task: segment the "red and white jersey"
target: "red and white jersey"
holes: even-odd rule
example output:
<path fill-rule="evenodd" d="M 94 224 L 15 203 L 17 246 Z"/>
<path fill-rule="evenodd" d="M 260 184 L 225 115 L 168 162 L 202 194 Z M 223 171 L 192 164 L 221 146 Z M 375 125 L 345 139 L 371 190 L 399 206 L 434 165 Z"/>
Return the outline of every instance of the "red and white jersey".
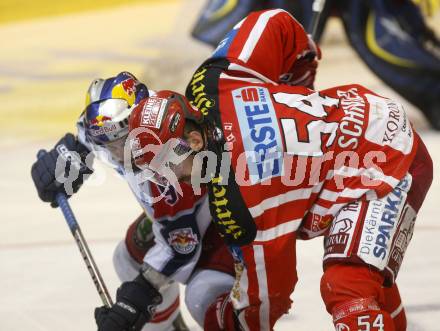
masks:
<path fill-rule="evenodd" d="M 297 229 L 301 225 L 302 235 L 307 238 L 322 234 L 328 227 L 332 219 L 344 205 L 358 199 L 374 199 L 381 198 L 392 190 L 406 174 L 414 157 L 417 143 L 410 123 L 401 105 L 394 101 L 380 96 L 360 85 L 341 86 L 318 92 L 306 88 L 267 84 L 244 84 L 241 80 L 219 77 L 219 101 L 224 134 L 231 144 L 232 165 L 241 194 L 257 226 L 257 240 L 269 240 L 274 236 Z"/>
<path fill-rule="evenodd" d="M 392 190 L 406 173 L 415 153 L 417 141 L 401 104 L 380 96 L 360 85 L 348 85 L 317 92 L 304 87 L 278 84 L 279 78 L 294 67 L 296 60 L 313 51 L 313 46 L 301 25 L 288 12 L 278 9 L 252 13 L 235 27 L 225 38 L 208 61 L 197 70 L 185 93 L 190 101 L 204 113 L 207 119 L 222 129 L 225 141 L 231 144 L 232 169 L 242 197 L 257 228 L 256 240 L 267 240 L 284 232 L 296 231 L 302 223 L 302 233 L 304 237 L 312 237 L 323 233 L 342 206 L 356 199 L 375 199 L 383 196 Z M 218 208 L 210 207 L 214 218 L 222 226 L 247 216 L 239 213 L 239 204 L 233 207 L 235 192 L 228 196 L 226 191 L 224 195 L 233 210 L 238 211 L 234 218 L 220 220 L 217 214 L 226 215 Z M 211 195 L 211 201 L 215 195 L 221 188 L 215 187 Z M 234 231 L 231 227 L 223 233 Z"/>
<path fill-rule="evenodd" d="M 143 260 L 161 273 L 181 283 L 186 283 L 198 261 L 202 250 L 202 240 L 211 221 L 208 204 L 207 196 L 203 191 L 201 195 L 195 195 L 190 185 L 181 182 L 182 196 L 171 186 L 164 188 L 150 181 L 148 181 L 136 186 L 130 185 L 132 189 L 140 191 L 134 193 L 141 196 L 141 203 L 147 214 L 153 222 L 153 231 L 155 239 L 155 245 L 149 249 Z"/>
<path fill-rule="evenodd" d="M 211 175 L 208 190 L 211 214 L 218 230 L 232 247 L 232 251 L 237 261 L 243 261 L 242 268 L 237 267 L 236 281 L 231 292 L 234 308 L 240 312 L 238 319 L 244 330 L 271 330 L 278 318 L 290 308 L 290 296 L 297 280 L 295 244 L 298 230 L 303 237 L 311 238 L 327 231 L 333 218 L 347 203 L 362 199 L 374 199 L 382 197 L 393 189 L 406 174 L 413 160 L 418 141 L 401 106 L 359 85 L 341 86 L 318 92 L 304 87 L 283 85 L 281 78 L 287 73 L 296 74 L 295 68 L 308 63 L 302 60 L 310 51 L 310 44 L 302 27 L 286 12 L 279 10 L 269 10 L 251 14 L 232 30 L 214 53 L 195 73 L 186 91 L 187 98 L 205 115 L 208 156 L 216 158 L 216 168 L 209 167 L 209 159 L 203 172 Z"/>
<path fill-rule="evenodd" d="M 230 62 L 228 70 L 233 71 L 244 77 L 256 77 L 263 81 L 275 83 L 279 81 L 281 76 L 291 73 L 295 63 L 299 59 L 311 54 L 316 54 L 318 51 L 314 43 L 305 32 L 301 24 L 296 20 L 287 11 L 280 9 L 274 9 L 251 13 L 231 30 L 213 53 L 212 59 L 225 58 Z"/>

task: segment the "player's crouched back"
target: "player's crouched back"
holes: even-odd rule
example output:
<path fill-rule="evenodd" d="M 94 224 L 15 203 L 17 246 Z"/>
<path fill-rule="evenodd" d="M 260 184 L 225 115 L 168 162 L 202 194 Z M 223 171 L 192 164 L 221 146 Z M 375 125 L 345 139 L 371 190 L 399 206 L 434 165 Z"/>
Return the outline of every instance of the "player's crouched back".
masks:
<path fill-rule="evenodd" d="M 363 326 L 376 327 L 380 330 L 406 330 L 406 318 L 396 281 L 406 250 L 412 237 L 417 214 L 424 200 L 433 179 L 433 166 L 431 158 L 422 140 L 413 129 L 400 102 L 382 97 L 360 85 L 347 85 L 321 91 L 322 95 L 338 98 L 340 115 L 336 142 L 335 155 L 348 156 L 348 163 L 334 164 L 334 172 L 342 174 L 341 190 L 334 186 L 338 182 L 329 182 L 323 185 L 326 192 L 339 191 L 339 196 L 332 201 L 332 206 L 341 205 L 325 232 L 323 261 L 324 273 L 321 280 L 321 294 L 328 312 L 332 315 L 336 329 L 356 329 Z M 316 227 L 316 214 L 312 212 L 307 217 L 300 231 L 304 237 L 309 238 L 320 234 L 325 227 Z M 328 204 L 329 194 L 321 194 L 315 203 L 315 207 Z M 359 193 L 364 193 L 357 200 L 344 205 L 344 200 Z M 351 166 L 352 161 L 363 160 L 364 164 Z M 328 119 L 333 118 L 330 112 Z"/>

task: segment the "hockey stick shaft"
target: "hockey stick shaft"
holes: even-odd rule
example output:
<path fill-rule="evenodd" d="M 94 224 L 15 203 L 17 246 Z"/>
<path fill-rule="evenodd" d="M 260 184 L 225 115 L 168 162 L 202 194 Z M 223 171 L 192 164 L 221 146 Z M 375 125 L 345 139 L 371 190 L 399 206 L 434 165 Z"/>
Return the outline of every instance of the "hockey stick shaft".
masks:
<path fill-rule="evenodd" d="M 102 277 L 90 251 L 87 243 L 83 235 L 65 194 L 61 193 L 57 193 L 55 197 L 57 204 L 61 209 L 65 219 L 73 236 L 92 279 L 104 305 L 108 307 L 112 307 L 112 300 Z M 47 151 L 40 150 L 37 155 L 38 158 L 42 157 Z"/>
<path fill-rule="evenodd" d="M 311 20 L 308 28 L 308 32 L 312 37 L 313 40 L 316 40 L 317 29 L 320 21 L 321 14 L 325 5 L 325 0 L 314 0 L 312 6 L 312 10 L 313 12 Z"/>

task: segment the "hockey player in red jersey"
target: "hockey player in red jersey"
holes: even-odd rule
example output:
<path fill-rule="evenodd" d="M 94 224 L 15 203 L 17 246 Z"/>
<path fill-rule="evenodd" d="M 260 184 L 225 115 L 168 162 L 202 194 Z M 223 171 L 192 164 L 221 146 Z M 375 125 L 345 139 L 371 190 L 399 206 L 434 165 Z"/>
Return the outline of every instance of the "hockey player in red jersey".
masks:
<path fill-rule="evenodd" d="M 205 320 L 205 330 L 271 330 L 278 319 L 290 309 L 290 297 L 297 281 L 295 243 L 298 236 L 305 239 L 323 235 L 325 240 L 324 269 L 321 285 L 322 298 L 337 330 L 405 330 L 406 322 L 395 280 L 413 230 L 415 218 L 432 180 L 432 163 L 424 144 L 412 128 L 402 107 L 399 103 L 379 95 L 360 85 L 341 86 L 318 92 L 291 82 L 297 80 L 295 66 L 302 62 L 311 66 L 300 76 L 304 78 L 314 74 L 316 49 L 299 24 L 284 10 L 271 10 L 251 14 L 231 31 L 208 60 L 196 71 L 186 91 L 190 103 L 177 93 L 165 91 L 143 101 L 136 107 L 130 119 L 131 141 L 136 164 L 146 170 L 155 172 L 163 181 L 190 180 L 196 192 L 206 182 L 213 220 L 218 230 L 233 251 L 236 262 L 236 282 L 230 294 L 222 295 L 208 311 Z"/>

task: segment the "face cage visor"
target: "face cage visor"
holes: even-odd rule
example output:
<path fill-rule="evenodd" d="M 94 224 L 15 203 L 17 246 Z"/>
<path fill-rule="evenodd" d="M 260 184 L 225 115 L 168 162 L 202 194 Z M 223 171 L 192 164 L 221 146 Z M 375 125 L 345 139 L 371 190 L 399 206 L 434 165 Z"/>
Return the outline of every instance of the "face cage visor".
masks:
<path fill-rule="evenodd" d="M 171 185 L 177 188 L 179 187 L 178 180 L 182 176 L 183 166 L 183 161 L 194 152 L 193 151 L 187 142 L 181 138 L 172 138 L 164 144 L 150 144 L 140 149 L 138 149 L 132 146 L 133 157 L 137 166 L 143 171 L 143 179 L 148 180 L 165 187 Z M 154 157 L 149 164 L 137 162 L 144 153 L 153 153 Z M 158 139 L 157 135 L 153 134 Z"/>

